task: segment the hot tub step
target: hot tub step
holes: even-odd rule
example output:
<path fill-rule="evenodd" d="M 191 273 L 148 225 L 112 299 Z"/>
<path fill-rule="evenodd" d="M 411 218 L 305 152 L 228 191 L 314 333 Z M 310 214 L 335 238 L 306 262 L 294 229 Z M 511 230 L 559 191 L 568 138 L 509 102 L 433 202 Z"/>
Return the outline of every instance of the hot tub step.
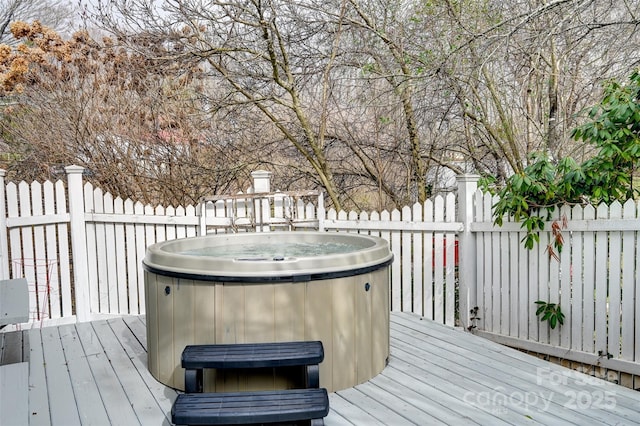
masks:
<path fill-rule="evenodd" d="M 307 388 L 319 388 L 319 364 L 324 358 L 323 346 L 321 341 L 299 341 L 295 342 L 283 342 L 232 344 L 187 345 L 182 353 L 181 364 L 185 371 L 185 389 L 187 393 L 203 391 L 203 368 L 226 369 L 269 368 L 295 366 L 306 366 L 306 372 L 305 383 Z"/>
<path fill-rule="evenodd" d="M 269 423 L 296 422 L 310 420 L 312 425 L 323 425 L 323 419 L 329 413 L 329 402 L 326 389 L 304 389 L 269 391 L 235 392 L 231 393 L 207 393 L 179 394 L 171 411 L 172 423 L 180 425 L 254 424 Z"/>

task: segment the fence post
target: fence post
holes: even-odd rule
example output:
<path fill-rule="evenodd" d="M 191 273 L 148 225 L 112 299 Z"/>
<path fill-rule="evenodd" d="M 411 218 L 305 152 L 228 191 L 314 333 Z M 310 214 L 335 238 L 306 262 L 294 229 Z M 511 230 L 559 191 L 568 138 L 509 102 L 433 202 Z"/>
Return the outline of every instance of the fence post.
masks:
<path fill-rule="evenodd" d="M 256 226 L 256 232 L 268 232 L 270 229 L 269 225 L 270 214 L 271 216 L 270 202 L 268 198 L 263 199 L 255 198 L 254 203 Z M 253 192 L 254 194 L 271 192 L 270 183 L 272 172 L 261 170 L 250 173 L 253 179 Z"/>
<path fill-rule="evenodd" d="M 203 236 L 207 235 L 206 207 L 207 203 L 204 198 L 202 198 L 196 209 L 197 214 L 199 214 L 199 225 L 196 231 L 196 236 Z"/>
<path fill-rule="evenodd" d="M 324 196 L 322 191 L 321 191 L 318 197 L 318 207 L 316 213 L 318 221 L 318 231 L 325 231 L 325 226 L 326 212 L 324 204 Z"/>
<path fill-rule="evenodd" d="M 463 231 L 458 235 L 459 243 L 459 295 L 460 325 L 465 328 L 470 325 L 470 310 L 477 305 L 477 258 L 475 236 L 471 231 L 470 226 L 474 219 L 474 195 L 477 190 L 477 183 L 480 177 L 476 175 L 465 174 L 457 176 L 458 194 L 458 221 L 463 224 Z"/>
<path fill-rule="evenodd" d="M 6 172 L 4 169 L 0 169 L 0 280 L 9 279 L 9 265 L 8 252 L 7 229 L 7 215 L 5 203 L 5 180 Z"/>
<path fill-rule="evenodd" d="M 84 168 L 79 166 L 72 165 L 64 168 L 67 174 L 68 188 L 68 199 L 70 219 L 71 248 L 72 254 L 76 318 L 78 322 L 85 322 L 91 320 L 88 265 L 86 241 L 85 206 L 84 200 L 83 175 Z"/>

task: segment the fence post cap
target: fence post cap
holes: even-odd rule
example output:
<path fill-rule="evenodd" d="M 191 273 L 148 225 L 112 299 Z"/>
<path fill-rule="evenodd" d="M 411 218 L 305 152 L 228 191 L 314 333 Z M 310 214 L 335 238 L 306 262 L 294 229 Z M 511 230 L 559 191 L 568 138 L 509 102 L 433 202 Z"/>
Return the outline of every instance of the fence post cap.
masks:
<path fill-rule="evenodd" d="M 84 167 L 75 165 L 65 166 L 65 171 L 69 174 L 78 174 L 83 173 L 84 169 Z"/>
<path fill-rule="evenodd" d="M 481 176 L 477 174 L 466 173 L 455 176 L 459 182 L 460 181 L 466 182 L 471 181 L 478 181 L 481 177 Z"/>
<path fill-rule="evenodd" d="M 251 176 L 255 178 L 261 178 L 270 177 L 273 173 L 269 171 L 263 170 L 257 170 L 252 172 L 251 171 Z"/>
<path fill-rule="evenodd" d="M 270 192 L 270 179 L 273 173 L 268 171 L 262 170 L 258 170 L 251 173 L 253 180 L 253 193 L 263 193 Z"/>

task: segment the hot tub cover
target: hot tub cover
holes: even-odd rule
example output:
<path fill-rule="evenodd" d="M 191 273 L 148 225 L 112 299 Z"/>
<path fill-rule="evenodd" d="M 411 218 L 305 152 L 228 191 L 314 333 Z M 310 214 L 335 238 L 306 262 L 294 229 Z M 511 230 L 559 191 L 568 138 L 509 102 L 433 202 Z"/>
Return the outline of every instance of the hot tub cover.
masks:
<path fill-rule="evenodd" d="M 148 247 L 143 263 L 145 269 L 156 274 L 180 278 L 210 281 L 266 282 L 281 281 L 307 281 L 357 275 L 382 268 L 390 264 L 393 259 L 388 243 L 382 238 L 367 235 L 343 233 L 309 232 L 264 232 L 259 233 L 215 234 L 199 237 L 192 237 L 161 242 Z M 348 250 L 337 253 L 312 255 L 303 253 L 290 255 L 286 254 L 271 254 L 256 256 L 253 249 L 257 246 L 275 244 L 282 246 L 301 244 L 312 245 L 327 245 L 350 246 Z M 215 252 L 223 253 L 227 247 L 230 254 L 205 255 L 210 248 L 223 248 Z M 241 253 L 233 254 L 238 246 L 245 246 L 249 248 L 247 256 Z"/>

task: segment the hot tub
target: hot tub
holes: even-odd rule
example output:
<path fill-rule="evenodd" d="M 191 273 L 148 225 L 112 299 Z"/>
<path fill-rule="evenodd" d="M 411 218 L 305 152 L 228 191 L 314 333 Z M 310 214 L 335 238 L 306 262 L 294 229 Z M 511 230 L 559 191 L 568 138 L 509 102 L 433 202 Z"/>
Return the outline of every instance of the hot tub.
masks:
<path fill-rule="evenodd" d="M 375 237 L 357 234 L 313 232 L 268 232 L 261 233 L 221 234 L 167 241 L 149 247 L 144 260 L 148 359 L 149 370 L 158 381 L 177 389 L 184 390 L 184 371 L 180 366 L 181 351 L 187 344 L 273 342 L 277 341 L 322 340 L 326 357 L 320 365 L 320 385 L 331 391 L 352 387 L 377 375 L 387 365 L 389 354 L 389 267 L 393 257 L 385 240 Z M 254 390 L 296 386 L 293 379 L 295 372 L 269 370 L 234 373 L 207 372 L 205 376 L 205 391 Z"/>

